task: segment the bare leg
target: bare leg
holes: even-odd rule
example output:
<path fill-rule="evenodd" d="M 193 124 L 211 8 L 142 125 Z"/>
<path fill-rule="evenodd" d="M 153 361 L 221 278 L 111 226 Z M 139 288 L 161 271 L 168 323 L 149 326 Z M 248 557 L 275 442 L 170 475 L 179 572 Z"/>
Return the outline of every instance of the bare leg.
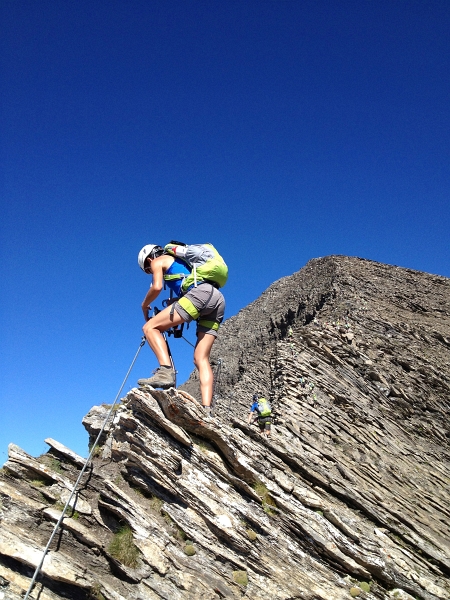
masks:
<path fill-rule="evenodd" d="M 157 315 L 150 319 L 143 327 L 144 334 L 160 365 L 171 365 L 170 358 L 168 351 L 167 345 L 162 334 L 165 331 L 176 325 L 183 324 L 184 320 L 174 309 L 173 316 L 170 315 L 172 306 L 168 306 Z"/>
<path fill-rule="evenodd" d="M 200 332 L 197 337 L 197 341 L 194 353 L 194 363 L 199 372 L 200 387 L 202 399 L 202 405 L 210 407 L 213 394 L 213 374 L 209 359 L 212 346 L 215 340 L 215 336 L 204 332 Z"/>

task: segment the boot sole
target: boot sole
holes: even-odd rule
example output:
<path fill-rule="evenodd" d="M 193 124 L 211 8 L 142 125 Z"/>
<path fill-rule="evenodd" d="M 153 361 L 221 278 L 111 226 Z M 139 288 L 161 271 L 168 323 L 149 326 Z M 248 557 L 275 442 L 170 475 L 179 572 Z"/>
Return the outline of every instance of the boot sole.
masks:
<path fill-rule="evenodd" d="M 139 384 L 138 382 L 138 386 L 143 388 L 158 389 L 169 389 L 172 387 L 174 387 L 174 384 L 164 384 L 160 385 L 156 384 L 149 384 L 145 383 Z"/>

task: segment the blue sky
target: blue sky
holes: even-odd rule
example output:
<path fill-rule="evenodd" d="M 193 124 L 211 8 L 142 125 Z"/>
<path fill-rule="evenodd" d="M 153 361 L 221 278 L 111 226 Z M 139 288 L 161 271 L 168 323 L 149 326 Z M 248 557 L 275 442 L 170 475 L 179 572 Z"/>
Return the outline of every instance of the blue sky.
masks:
<path fill-rule="evenodd" d="M 311 258 L 333 254 L 351 255 L 449 276 L 450 4 L 447 0 L 227 0 L 133 0 L 59 1 L 4 0 L 0 7 L 2 107 L 1 112 L 1 376 L 0 465 L 7 457 L 7 443 L 14 442 L 35 456 L 48 449 L 42 440 L 50 436 L 86 456 L 88 439 L 80 420 L 93 405 L 113 400 L 140 342 L 142 321 L 140 305 L 150 280 L 137 266 L 137 253 L 144 244 L 180 239 L 192 243 L 212 241 L 230 264 L 230 278 L 225 290 L 228 318 L 259 296 L 274 281 L 298 270 Z M 192 368 L 192 349 L 182 340 L 172 341 L 180 382 L 187 378 Z M 157 366 L 148 348 L 143 349 L 125 390 Z"/>

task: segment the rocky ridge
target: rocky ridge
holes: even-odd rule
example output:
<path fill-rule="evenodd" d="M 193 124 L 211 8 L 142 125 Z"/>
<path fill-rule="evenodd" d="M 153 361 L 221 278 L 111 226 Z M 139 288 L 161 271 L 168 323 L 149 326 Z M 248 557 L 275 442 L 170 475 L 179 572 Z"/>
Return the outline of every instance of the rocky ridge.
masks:
<path fill-rule="evenodd" d="M 82 480 L 76 500 L 45 561 L 33 598 L 86 600 L 222 598 L 336 600 L 352 598 L 450 599 L 450 467 L 449 463 L 450 319 L 450 279 L 354 258 L 328 257 L 311 261 L 300 271 L 273 284 L 262 296 L 224 324 L 212 358 L 219 374 L 215 419 L 204 418 L 195 399 L 198 394 L 195 372 L 182 389 L 164 392 L 132 389 L 116 409 L 94 460 Z M 12 444 L 0 478 L 0 599 L 21 599 L 85 459 L 49 438 L 50 452 L 35 459 Z M 267 439 L 245 421 L 254 390 L 268 395 L 275 410 L 274 436 Z M 83 421 L 93 442 L 102 425 L 110 407 L 94 407 Z"/>

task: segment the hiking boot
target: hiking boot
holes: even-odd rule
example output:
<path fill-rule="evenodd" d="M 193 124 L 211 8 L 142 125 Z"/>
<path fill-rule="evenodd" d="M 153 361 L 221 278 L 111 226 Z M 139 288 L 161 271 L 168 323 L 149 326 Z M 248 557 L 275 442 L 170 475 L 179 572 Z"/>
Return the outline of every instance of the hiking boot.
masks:
<path fill-rule="evenodd" d="M 153 371 L 153 376 L 149 378 L 143 379 L 139 379 L 137 383 L 140 386 L 150 386 L 154 388 L 158 388 L 167 389 L 175 386 L 175 374 L 173 369 L 159 367 Z"/>

